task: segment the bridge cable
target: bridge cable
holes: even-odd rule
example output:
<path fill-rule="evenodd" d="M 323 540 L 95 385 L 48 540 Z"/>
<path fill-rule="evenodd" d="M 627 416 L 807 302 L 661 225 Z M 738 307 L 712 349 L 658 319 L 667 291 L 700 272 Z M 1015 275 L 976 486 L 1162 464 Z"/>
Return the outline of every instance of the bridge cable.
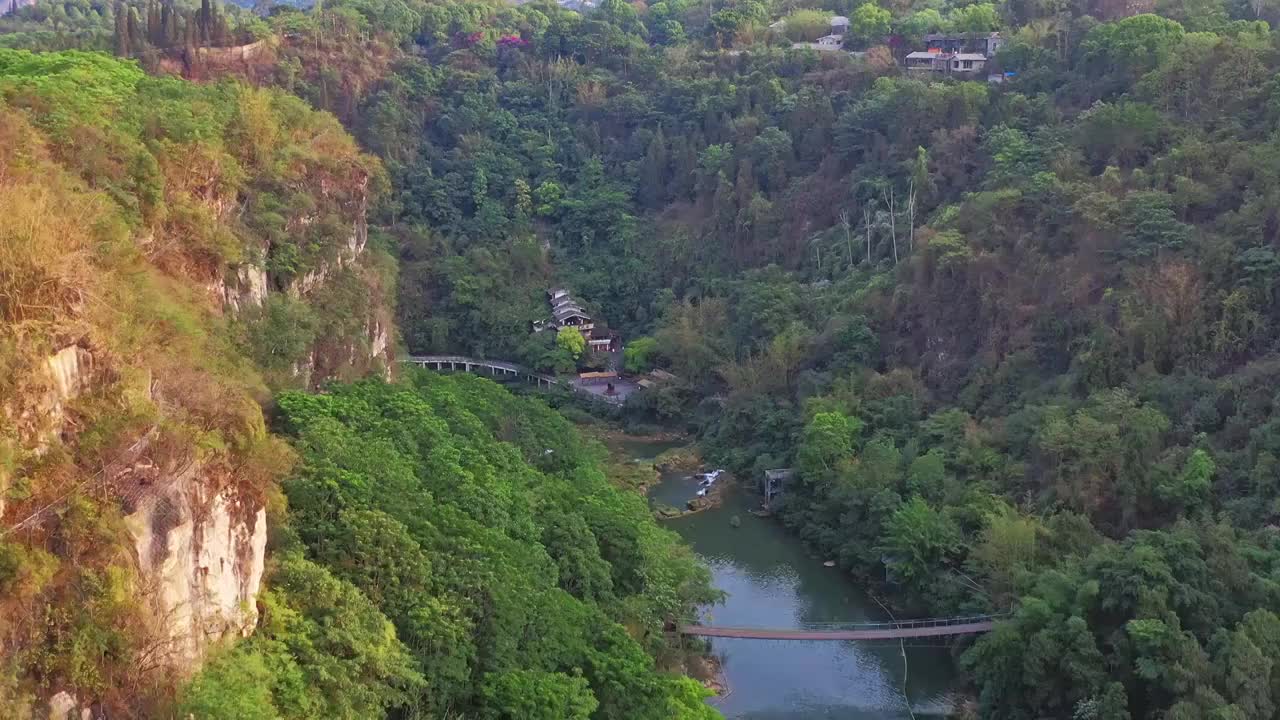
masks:
<path fill-rule="evenodd" d="M 907 711 L 912 720 L 916 720 L 907 691 L 908 674 L 909 674 L 908 660 L 905 650 L 905 638 L 899 636 L 900 650 L 904 665 L 904 672 L 902 684 L 902 692 Z M 869 592 L 868 595 L 879 604 L 882 609 L 886 612 L 894 623 L 897 623 L 896 617 L 892 611 L 877 597 L 875 593 Z"/>

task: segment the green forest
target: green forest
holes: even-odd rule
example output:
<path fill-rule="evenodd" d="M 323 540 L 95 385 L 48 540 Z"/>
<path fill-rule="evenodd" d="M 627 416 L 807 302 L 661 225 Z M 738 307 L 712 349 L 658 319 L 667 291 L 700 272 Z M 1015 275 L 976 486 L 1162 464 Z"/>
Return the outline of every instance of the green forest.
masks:
<path fill-rule="evenodd" d="M 706 691 L 692 678 L 657 671 L 653 656 L 673 654 L 661 631 L 666 618 L 682 616 L 688 606 L 714 600 L 707 574 L 673 535 L 655 526 L 642 496 L 613 487 L 602 472 L 602 448 L 584 443 L 571 423 L 539 401 L 518 398 L 486 379 L 420 374 L 397 386 L 373 381 L 333 388 L 322 396 L 293 391 L 278 397 L 280 429 L 299 450 L 299 465 L 283 484 L 289 512 L 276 527 L 263 617 L 254 636 L 213 661 L 181 696 L 179 715 L 225 720 L 396 717 L 514 720 L 698 720 L 720 716 L 702 702 Z"/>
<path fill-rule="evenodd" d="M 566 286 L 627 343 L 627 370 L 667 369 L 676 379 L 632 398 L 623 422 L 688 431 L 709 459 L 748 479 L 768 468 L 797 468 L 779 520 L 909 617 L 1009 612 L 994 632 L 954 648 L 980 718 L 1243 720 L 1280 714 L 1280 35 L 1280 7 L 1266 0 L 1038 1 L 888 0 L 607 0 L 577 13 L 549 1 L 331 0 L 316 8 L 37 1 L 0 18 L 0 72 L 0 184 L 51 185 L 60 218 L 109 208 L 116 233 L 80 242 L 110 249 L 166 227 L 176 239 L 145 277 L 195 276 L 197 264 L 233 261 L 249 236 L 281 286 L 333 253 L 336 221 L 309 226 L 315 238 L 299 243 L 287 209 L 310 204 L 303 170 L 336 156 L 369 180 L 378 292 L 393 293 L 403 350 L 507 359 L 550 371 L 571 367 L 551 333 L 530 333 L 552 285 Z M 205 397 L 179 429 L 215 452 L 276 464 L 256 492 L 272 497 L 271 561 L 258 631 L 159 702 L 202 717 L 662 718 L 715 716 L 658 640 L 664 619 L 715 597 L 687 552 L 652 524 L 641 498 L 610 488 L 600 456 L 557 414 L 478 379 L 411 375 L 397 385 L 368 380 L 305 395 L 288 373 L 362 295 L 354 281 L 328 305 L 281 299 L 241 321 L 153 321 L 127 334 L 114 318 L 92 322 L 129 351 L 173 335 L 225 358 L 208 376 L 245 378 L 249 422 L 232 423 Z M 6 649 L 21 648 L 0 689 L 74 686 L 99 693 L 128 654 L 125 615 L 105 580 L 54 572 L 54 558 L 0 544 L 0 588 L 24 609 L 96 588 L 101 617 L 66 619 L 46 633 L 0 624 Z M 48 309 L 75 305 L 69 291 L 14 305 L 19 293 L 86 283 L 91 266 L 135 277 L 137 262 L 123 251 L 65 258 L 52 286 L 0 279 L 0 318 L 16 327 L 0 360 L 20 369 L 17 351 L 60 331 Z M 1005 43 L 972 80 L 907 72 L 902 61 L 932 33 L 998 33 Z M 170 160 L 195 146 L 219 161 L 216 190 L 247 208 L 223 233 L 199 232 L 208 189 Z M 792 45 L 821 36 L 834 13 L 850 19 L 838 51 Z M 262 41 L 263 55 L 220 64 L 208 51 Z M 9 138 L 40 136 L 40 154 L 15 154 Z M 141 422 L 118 405 L 105 429 Z M 0 433 L 0 467 L 27 467 L 7 453 Z M 202 85 L 143 73 L 185 73 Z"/>
<path fill-rule="evenodd" d="M 698 434 L 709 456 L 745 476 L 794 463 L 802 477 L 782 516 L 795 532 L 859 577 L 885 581 L 895 603 L 916 617 L 1011 610 L 1012 618 L 960 654 L 987 718 L 1268 718 L 1280 703 L 1276 435 L 1274 413 L 1276 293 L 1276 48 L 1264 7 L 1171 3 L 1146 13 L 1099 23 L 1095 8 L 1032 5 L 890 8 L 889 30 L 905 43 L 926 30 L 1003 30 L 1011 39 L 995 59 L 1007 82 L 938 82 L 903 76 L 889 48 L 863 43 L 862 57 L 793 49 L 761 28 L 782 10 L 748 2 L 722 7 L 662 2 L 643 10 L 611 2 L 583 18 L 538 5 L 496 12 L 476 37 L 462 9 L 416 39 L 432 61 L 406 60 L 354 120 L 358 133 L 386 162 L 395 190 L 389 218 L 401 240 L 400 321 L 410 350 L 465 351 L 538 363 L 547 350 L 524 330 L 550 277 L 573 288 L 630 339 L 645 336 L 634 360 L 672 370 L 681 381 L 631 403 L 632 418 L 683 426 Z"/>

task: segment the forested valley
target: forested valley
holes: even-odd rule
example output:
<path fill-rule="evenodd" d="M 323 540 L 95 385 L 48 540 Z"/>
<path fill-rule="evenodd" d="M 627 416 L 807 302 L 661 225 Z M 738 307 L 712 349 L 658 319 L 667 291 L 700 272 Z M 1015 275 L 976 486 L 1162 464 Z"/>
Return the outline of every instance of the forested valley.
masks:
<path fill-rule="evenodd" d="M 510 359 L 547 371 L 574 366 L 548 333 L 531 333 L 551 285 L 567 286 L 626 340 L 628 370 L 667 369 L 676 379 L 632 398 L 623 420 L 694 433 L 707 457 L 747 479 L 776 466 L 798 469 L 780 520 L 911 617 L 1010 612 L 994 632 L 955 648 L 983 718 L 1271 718 L 1280 712 L 1280 182 L 1280 56 L 1272 3 L 1201 0 L 1138 2 L 605 1 L 579 12 L 548 3 L 333 0 L 316 9 L 233 10 L 150 4 L 39 0 L 0 19 L 0 45 L 39 51 L 88 47 L 134 58 L 128 63 L 77 54 L 0 54 L 1 132 L 48 135 L 52 160 L 5 142 L 0 183 L 33 182 L 50 162 L 93 190 L 64 189 L 71 201 L 114 208 L 117 238 L 174 228 L 173 192 L 197 208 L 217 190 L 245 199 L 246 215 L 189 255 L 237 263 L 237 237 L 255 236 L 274 283 L 284 287 L 331 251 L 332 223 L 309 223 L 317 238 L 298 243 L 284 209 L 313 201 L 296 181 L 286 201 L 275 171 L 296 166 L 306 102 L 337 117 L 371 158 L 342 145 L 341 156 L 371 178 L 368 285 L 392 294 L 405 350 Z M 243 319 L 176 326 L 265 378 L 252 388 L 292 450 L 257 426 L 197 412 L 178 427 L 214 455 L 272 458 L 261 488 L 279 517 L 258 630 L 173 696 L 198 717 L 430 717 L 703 717 L 698 684 L 654 670 L 662 617 L 714 597 L 693 561 L 649 522 L 643 501 L 611 488 L 563 418 L 478 380 L 413 376 L 394 386 L 370 380 L 306 396 L 289 374 L 338 315 L 283 293 Z M 22 608 L 96 588 L 90 616 L 4 629 L 9 688 L 102 692 L 132 636 L 108 556 L 91 579 L 72 577 L 51 557 L 6 540 L 0 582 Z M 236 160 L 218 184 L 155 180 L 154 160 L 82 155 L 114 123 L 148 156 L 213 142 Z M 993 33 L 1006 41 L 979 78 L 959 81 L 905 71 L 902 59 L 934 33 Z M 0 308 L 21 343 L 54 330 L 32 308 L 78 307 L 67 293 Z M 146 91 L 144 104 L 82 79 L 90 62 Z M 85 452 L 101 452 L 140 410 L 113 408 Z M 841 51 L 810 48 L 832 14 L 850 19 Z M 32 58 L 49 58 L 79 82 L 52 95 L 54 73 Z M 200 79 L 204 85 L 140 78 L 138 67 Z M 216 50 L 261 41 L 261 54 L 227 60 Z M 92 259 L 121 273 L 140 262 L 115 252 Z M 59 282 L 74 288 L 84 266 L 66 261 Z M 147 273 L 177 272 L 150 250 Z M 39 460 L 50 476 L 72 454 Z M 144 347 L 154 322 L 125 336 Z M 107 97 L 125 109 L 91 117 Z M 0 452 L 5 468 L 36 461 Z M 86 537 L 68 514 L 63 535 Z M 194 29 L 165 33 L 167 16 Z"/>
<path fill-rule="evenodd" d="M 0 718 L 465 718 L 715 718 L 701 683 L 682 674 L 685 657 L 662 633 L 667 622 L 717 598 L 706 571 L 673 534 L 657 527 L 643 498 L 607 479 L 605 452 L 541 400 L 519 398 L 488 380 L 395 372 L 390 340 L 397 247 L 366 215 L 389 190 L 386 170 L 333 117 L 284 90 L 227 78 L 205 84 L 148 75 L 135 63 L 92 52 L 0 49 L 0 678 Z"/>

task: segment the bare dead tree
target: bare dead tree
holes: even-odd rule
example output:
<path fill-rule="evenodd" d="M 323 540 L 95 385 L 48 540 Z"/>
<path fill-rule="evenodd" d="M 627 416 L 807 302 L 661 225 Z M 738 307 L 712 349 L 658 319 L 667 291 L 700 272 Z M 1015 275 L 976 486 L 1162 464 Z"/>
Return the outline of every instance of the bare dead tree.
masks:
<path fill-rule="evenodd" d="M 863 207 L 863 212 L 866 241 L 866 261 L 869 266 L 871 264 L 872 230 L 870 208 Z"/>
<path fill-rule="evenodd" d="M 912 254 L 914 241 L 914 231 L 916 224 L 915 218 L 917 201 L 917 193 L 913 177 L 909 184 L 909 190 L 907 204 L 907 211 L 909 223 L 908 236 L 908 255 Z"/>
<path fill-rule="evenodd" d="M 839 215 L 840 223 L 843 230 L 848 251 L 848 257 L 849 267 L 852 268 L 854 263 L 852 256 L 853 251 L 852 247 L 851 230 L 849 219 L 849 215 L 847 210 L 842 209 Z"/>
<path fill-rule="evenodd" d="M 899 258 L 896 234 L 896 196 L 892 184 L 882 193 L 885 200 L 889 216 L 889 224 L 895 265 L 899 263 Z"/>

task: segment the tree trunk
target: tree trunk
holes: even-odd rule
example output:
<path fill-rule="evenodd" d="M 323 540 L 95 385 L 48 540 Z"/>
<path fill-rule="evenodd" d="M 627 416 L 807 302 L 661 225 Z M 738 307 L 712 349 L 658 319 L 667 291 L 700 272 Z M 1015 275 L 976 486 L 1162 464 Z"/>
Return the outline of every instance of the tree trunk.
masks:
<path fill-rule="evenodd" d="M 896 199 L 892 186 L 884 194 L 889 214 L 889 221 L 895 267 L 899 261 L 898 248 L 896 238 Z"/>
<path fill-rule="evenodd" d="M 912 181 L 909 191 L 907 210 L 909 223 L 908 238 L 908 256 L 913 252 L 915 220 L 916 204 L 916 190 L 914 186 L 914 181 Z"/>
<path fill-rule="evenodd" d="M 848 259 L 849 267 L 852 269 L 854 262 L 852 258 L 852 251 L 851 229 L 847 210 L 841 210 L 839 216 L 841 225 L 846 239 L 846 243 L 848 251 Z"/>
<path fill-rule="evenodd" d="M 866 260 L 869 266 L 872 260 L 871 252 L 872 242 L 872 234 L 869 209 L 865 208 L 863 210 L 865 232 L 866 236 Z"/>

